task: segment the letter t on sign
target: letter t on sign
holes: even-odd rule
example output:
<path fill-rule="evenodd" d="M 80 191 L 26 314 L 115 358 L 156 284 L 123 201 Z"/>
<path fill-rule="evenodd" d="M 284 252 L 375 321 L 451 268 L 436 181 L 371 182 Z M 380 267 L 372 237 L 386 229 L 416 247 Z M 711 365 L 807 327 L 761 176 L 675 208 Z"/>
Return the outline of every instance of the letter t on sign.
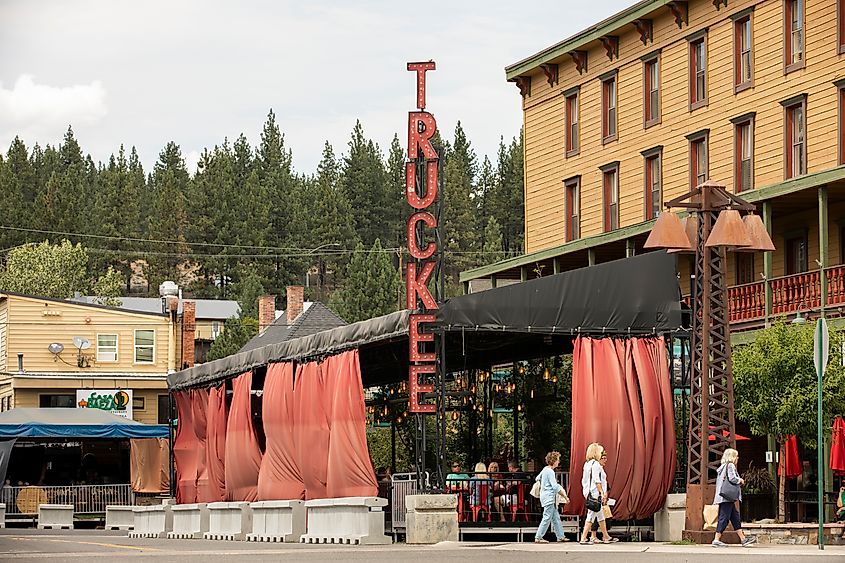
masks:
<path fill-rule="evenodd" d="M 429 61 L 427 62 L 421 62 L 407 63 L 407 71 L 415 71 L 417 76 L 417 85 L 416 89 L 417 93 L 417 108 L 423 110 L 426 105 L 426 78 L 425 73 L 430 70 L 435 70 L 435 61 Z"/>

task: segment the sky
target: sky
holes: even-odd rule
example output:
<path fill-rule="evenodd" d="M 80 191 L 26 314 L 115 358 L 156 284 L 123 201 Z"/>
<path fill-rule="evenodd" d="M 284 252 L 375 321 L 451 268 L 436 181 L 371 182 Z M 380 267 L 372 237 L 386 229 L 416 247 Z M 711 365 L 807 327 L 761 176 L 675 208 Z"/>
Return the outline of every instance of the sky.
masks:
<path fill-rule="evenodd" d="M 97 161 L 104 161 L 122 145 L 136 147 L 146 170 L 150 170 L 166 142 L 179 143 L 191 173 L 202 151 L 244 133 L 254 147 L 259 143 L 261 128 L 271 107 L 275 113 L 298 172 L 314 172 L 327 139 L 338 154 L 345 152 L 356 118 L 361 120 L 365 133 L 386 152 L 394 133 L 403 133 L 408 111 L 414 110 L 414 73 L 406 71 L 406 61 L 435 60 L 438 70 L 427 74 L 427 109 L 435 115 L 441 134 L 450 139 L 459 119 L 480 159 L 488 154 L 494 162 L 500 135 L 508 140 L 518 134 L 522 120 L 519 89 L 504 80 L 504 67 L 576 33 L 632 4 L 632 0 L 607 0 L 594 4 L 571 0 L 503 2 L 484 0 L 415 2 L 387 1 L 286 1 L 150 0 L 130 2 L 119 0 L 0 0 L 0 149 L 4 154 L 17 134 L 28 145 L 58 144 L 70 124 L 82 147 Z"/>

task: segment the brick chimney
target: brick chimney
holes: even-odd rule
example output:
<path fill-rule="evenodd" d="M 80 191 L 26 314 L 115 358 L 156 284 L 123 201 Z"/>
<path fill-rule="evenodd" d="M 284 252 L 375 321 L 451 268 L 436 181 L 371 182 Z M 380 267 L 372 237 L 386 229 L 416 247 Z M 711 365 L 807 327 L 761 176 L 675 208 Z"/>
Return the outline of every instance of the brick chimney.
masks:
<path fill-rule="evenodd" d="M 263 332 L 267 327 L 275 321 L 275 295 L 264 295 L 259 297 L 258 302 L 258 310 L 259 332 Z"/>
<path fill-rule="evenodd" d="M 196 319 L 196 302 L 186 300 L 182 302 L 182 369 L 186 368 L 193 367 L 195 363 L 195 341 Z"/>
<path fill-rule="evenodd" d="M 287 308 L 286 312 L 287 318 L 287 324 L 291 325 L 299 315 L 303 312 L 304 302 L 304 286 L 287 286 L 286 290 L 287 302 Z"/>

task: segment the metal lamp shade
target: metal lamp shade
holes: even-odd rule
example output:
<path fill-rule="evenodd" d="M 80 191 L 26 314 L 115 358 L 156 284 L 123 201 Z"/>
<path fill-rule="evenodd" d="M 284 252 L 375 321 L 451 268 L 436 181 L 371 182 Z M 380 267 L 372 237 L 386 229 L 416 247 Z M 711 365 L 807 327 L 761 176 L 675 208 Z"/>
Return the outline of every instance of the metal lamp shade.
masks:
<path fill-rule="evenodd" d="M 644 245 L 645 249 L 666 249 L 673 250 L 694 251 L 689 239 L 680 220 L 675 213 L 668 212 L 662 212 L 658 217 Z"/>
<path fill-rule="evenodd" d="M 708 238 L 705 242 L 706 247 L 722 246 L 729 247 L 748 247 L 752 246 L 753 242 L 738 211 L 734 209 L 725 209 L 720 212 Z"/>
<path fill-rule="evenodd" d="M 698 234 L 698 219 L 696 215 L 688 215 L 680 220 L 690 243 L 690 249 L 672 249 L 667 252 L 671 253 L 695 253 L 695 248 L 697 248 Z"/>
<path fill-rule="evenodd" d="M 751 246 L 738 249 L 738 251 L 759 251 L 766 252 L 775 250 L 775 247 L 763 223 L 762 218 L 758 215 L 751 213 L 742 218 L 747 232 L 752 242 Z"/>

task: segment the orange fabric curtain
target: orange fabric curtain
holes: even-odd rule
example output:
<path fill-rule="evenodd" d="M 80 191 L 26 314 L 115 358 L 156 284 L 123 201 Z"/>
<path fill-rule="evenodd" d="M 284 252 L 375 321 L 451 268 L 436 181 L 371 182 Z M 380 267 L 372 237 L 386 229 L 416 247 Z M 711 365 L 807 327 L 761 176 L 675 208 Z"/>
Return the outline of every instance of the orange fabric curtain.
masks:
<path fill-rule="evenodd" d="M 257 487 L 262 455 L 253 425 L 251 403 L 251 394 L 252 372 L 249 371 L 233 379 L 233 393 L 231 407 L 227 422 L 227 436 L 225 454 L 225 488 L 228 501 L 257 501 Z"/>
<path fill-rule="evenodd" d="M 295 386 L 294 427 L 294 435 L 298 465 L 301 469 L 304 483 L 306 500 L 326 498 L 328 454 L 330 430 L 328 416 L 330 400 L 326 392 L 324 375 L 320 365 L 315 362 L 309 362 L 297 366 Z"/>
<path fill-rule="evenodd" d="M 258 500 L 296 500 L 305 498 L 305 486 L 298 463 L 294 435 L 294 389 L 293 366 L 290 362 L 269 364 L 264 384 L 263 403 L 263 422 L 266 439 L 266 450 L 262 459 L 258 482 Z"/>
<path fill-rule="evenodd" d="M 192 391 L 182 391 L 173 393 L 176 404 L 178 421 L 175 440 L 173 448 L 177 475 L 176 498 L 177 503 L 195 503 L 197 496 L 197 479 L 198 461 L 197 456 L 198 440 L 193 425 Z"/>
<path fill-rule="evenodd" d="M 208 396 L 206 450 L 207 488 L 204 502 L 214 502 L 226 500 L 225 477 L 225 462 L 226 436 L 228 412 L 226 401 L 226 395 L 225 384 L 218 387 L 210 389 Z"/>
<path fill-rule="evenodd" d="M 193 389 L 191 392 L 191 397 L 194 432 L 197 438 L 197 502 L 209 502 L 210 493 L 209 488 L 207 457 L 207 425 L 208 389 Z"/>
<path fill-rule="evenodd" d="M 170 468 L 169 464 L 170 456 L 168 438 L 150 438 L 148 439 L 130 439 L 130 479 L 133 491 L 137 493 L 151 493 L 160 494 L 169 492 L 170 484 Z"/>
<path fill-rule="evenodd" d="M 327 358 L 323 364 L 323 371 L 326 376 L 327 386 L 331 392 L 330 433 L 328 454 L 327 485 L 326 497 L 331 498 L 362 496 L 378 496 L 378 486 L 369 453 L 366 435 L 366 416 L 359 360 L 358 349 Z"/>
<path fill-rule="evenodd" d="M 667 355 L 664 338 L 597 339 L 578 337 L 574 350 L 572 393 L 572 433 L 570 463 L 570 503 L 566 508 L 568 513 L 577 514 L 584 510 L 584 500 L 580 485 L 586 448 L 592 442 L 600 442 L 610 455 L 605 467 L 611 497 L 618 500 L 613 512 L 617 519 L 644 518 L 650 516 L 660 508 L 671 486 L 675 467 L 674 415 Z"/>

